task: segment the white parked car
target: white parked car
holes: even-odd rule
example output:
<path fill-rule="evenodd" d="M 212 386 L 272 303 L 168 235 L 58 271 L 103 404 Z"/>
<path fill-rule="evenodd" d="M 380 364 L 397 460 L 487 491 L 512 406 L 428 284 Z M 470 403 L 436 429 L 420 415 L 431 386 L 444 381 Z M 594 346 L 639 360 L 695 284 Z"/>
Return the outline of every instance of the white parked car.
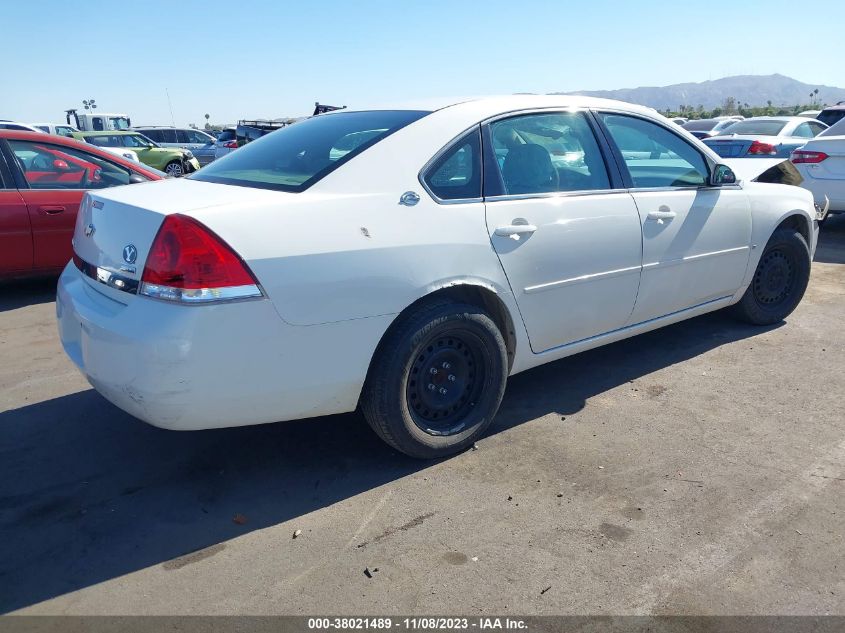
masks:
<path fill-rule="evenodd" d="M 698 140 L 652 110 L 615 101 L 566 96 L 511 96 L 400 110 L 339 111 L 311 118 L 257 140 L 188 177 L 87 194 L 80 208 L 74 239 L 75 256 L 59 280 L 56 314 L 65 351 L 102 395 L 123 409 L 156 426 L 183 430 L 256 424 L 352 411 L 360 405 L 369 423 L 386 442 L 409 455 L 431 459 L 466 448 L 487 429 L 499 406 L 508 376 L 560 358 L 728 306 L 744 320 L 765 325 L 783 320 L 798 304 L 807 284 L 818 232 L 812 197 L 800 187 L 737 180 L 730 168 Z"/>
<path fill-rule="evenodd" d="M 15 130 L 19 131 L 40 132 L 44 132 L 44 130 L 37 128 L 25 123 L 21 123 L 7 120 L 0 120 L 0 129 Z"/>
<path fill-rule="evenodd" d="M 800 148 L 792 152 L 791 161 L 796 167 L 804 179 L 802 186 L 812 193 L 817 205 L 822 206 L 829 202 L 829 213 L 845 213 L 845 118 L 836 123 Z"/>
<path fill-rule="evenodd" d="M 46 133 L 59 136 L 72 137 L 72 133 L 80 131 L 75 127 L 69 124 L 37 123 L 31 123 L 30 126 Z"/>
<path fill-rule="evenodd" d="M 128 160 L 132 160 L 136 162 L 140 162 L 137 153 L 133 150 L 123 147 L 99 147 L 103 150 L 114 154 L 122 157 Z"/>

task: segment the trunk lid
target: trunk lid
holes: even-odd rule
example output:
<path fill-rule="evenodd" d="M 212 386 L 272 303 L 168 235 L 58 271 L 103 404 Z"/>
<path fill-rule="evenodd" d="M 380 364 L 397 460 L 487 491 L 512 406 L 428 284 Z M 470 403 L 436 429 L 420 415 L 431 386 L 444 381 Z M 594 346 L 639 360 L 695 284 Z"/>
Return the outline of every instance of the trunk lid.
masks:
<path fill-rule="evenodd" d="M 716 136 L 704 140 L 704 143 L 720 156 L 726 158 L 735 158 L 745 156 L 747 152 L 754 140 L 760 140 L 755 137 L 729 136 Z"/>
<path fill-rule="evenodd" d="M 840 180 L 845 179 L 845 136 L 831 136 L 827 137 L 818 137 L 808 142 L 802 149 L 810 151 L 823 152 L 829 156 L 820 163 L 807 165 L 809 171 L 813 178 L 828 180 Z"/>
<path fill-rule="evenodd" d="M 86 282 L 94 289 L 126 305 L 135 298 L 135 289 L 140 282 L 147 256 L 165 216 L 175 213 L 190 215 L 199 209 L 243 203 L 251 198 L 263 199 L 278 193 L 183 179 L 169 179 L 160 181 L 119 187 L 100 192 L 89 192 L 84 198 L 77 217 L 73 240 L 74 255 L 78 266 L 84 269 Z"/>

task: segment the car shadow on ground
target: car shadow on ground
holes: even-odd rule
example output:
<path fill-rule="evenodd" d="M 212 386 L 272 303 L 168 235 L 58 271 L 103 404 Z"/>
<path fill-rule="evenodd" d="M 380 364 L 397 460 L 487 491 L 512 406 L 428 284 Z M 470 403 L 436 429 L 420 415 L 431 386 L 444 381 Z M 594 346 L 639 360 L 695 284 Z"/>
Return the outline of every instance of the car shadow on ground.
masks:
<path fill-rule="evenodd" d="M 823 227 L 821 227 L 819 235 L 819 241 L 814 259 L 815 262 L 826 263 L 845 264 L 845 214 L 836 214 L 828 218 Z"/>
<path fill-rule="evenodd" d="M 7 612 L 197 551 L 251 531 L 289 520 L 427 468 L 431 464 L 403 457 L 380 442 L 357 413 L 253 427 L 182 433 L 155 429 L 120 411 L 90 390 L 0 413 L 0 612 Z M 767 331 L 739 324 L 719 312 L 546 365 L 514 377 L 510 382 L 503 406 L 489 433 L 496 434 L 549 413 L 571 414 L 582 409 L 589 397 L 728 343 Z M 247 519 L 243 525 L 232 520 L 239 513 Z"/>
<path fill-rule="evenodd" d="M 0 283 L 0 312 L 12 310 L 32 305 L 45 303 L 55 300 L 56 294 L 57 277 L 42 279 L 14 281 Z"/>

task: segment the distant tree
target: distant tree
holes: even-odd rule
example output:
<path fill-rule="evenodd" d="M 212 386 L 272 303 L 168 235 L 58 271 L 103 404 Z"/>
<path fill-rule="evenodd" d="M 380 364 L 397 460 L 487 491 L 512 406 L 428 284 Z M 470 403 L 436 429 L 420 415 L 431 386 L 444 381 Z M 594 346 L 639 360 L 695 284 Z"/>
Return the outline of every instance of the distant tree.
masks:
<path fill-rule="evenodd" d="M 735 97 L 727 97 L 724 101 L 722 105 L 722 110 L 726 115 L 731 115 L 736 113 L 736 109 L 737 103 Z"/>

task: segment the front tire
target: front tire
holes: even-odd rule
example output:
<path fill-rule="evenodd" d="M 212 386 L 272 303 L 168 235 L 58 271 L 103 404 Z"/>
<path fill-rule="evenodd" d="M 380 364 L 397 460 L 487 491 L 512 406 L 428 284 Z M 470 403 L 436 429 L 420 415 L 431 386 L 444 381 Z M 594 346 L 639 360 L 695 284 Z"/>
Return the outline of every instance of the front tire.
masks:
<path fill-rule="evenodd" d="M 759 325 L 769 325 L 780 322 L 791 313 L 801 301 L 809 281 L 811 262 L 809 248 L 803 236 L 794 229 L 781 228 L 775 231 L 764 249 L 751 283 L 740 301 L 732 307 L 736 317 L 749 323 Z"/>
<path fill-rule="evenodd" d="M 504 392 L 508 370 L 507 350 L 501 332 L 491 317 L 481 309 L 473 305 L 438 300 L 421 305 L 391 328 L 376 352 L 361 398 L 362 411 L 371 427 L 390 446 L 412 457 L 432 459 L 456 453 L 471 445 L 489 426 L 499 407 Z"/>
<path fill-rule="evenodd" d="M 185 171 L 183 166 L 180 161 L 175 160 L 168 163 L 165 168 L 165 172 L 168 176 L 175 177 L 180 177 L 184 175 Z"/>

